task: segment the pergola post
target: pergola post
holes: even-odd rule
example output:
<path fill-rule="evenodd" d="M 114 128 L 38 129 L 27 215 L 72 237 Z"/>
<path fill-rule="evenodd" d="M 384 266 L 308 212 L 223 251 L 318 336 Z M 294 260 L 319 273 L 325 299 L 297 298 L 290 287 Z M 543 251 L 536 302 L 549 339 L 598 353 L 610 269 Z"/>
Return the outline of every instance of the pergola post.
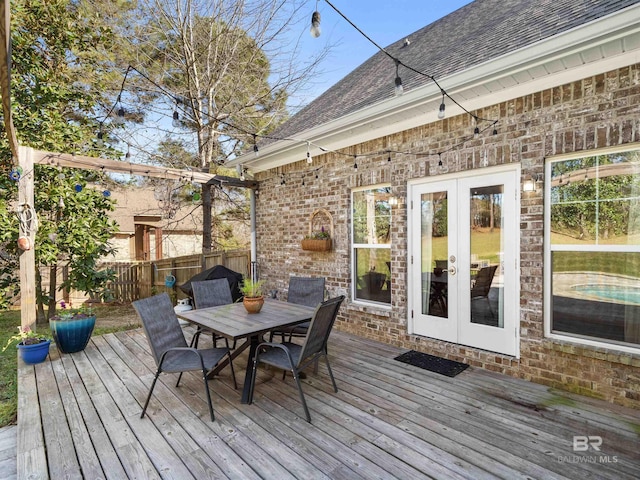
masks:
<path fill-rule="evenodd" d="M 20 218 L 20 226 L 19 237 L 24 237 L 28 239 L 28 249 L 22 251 L 19 258 L 20 264 L 20 286 L 21 324 L 22 328 L 28 327 L 35 332 L 36 325 L 35 265 L 35 239 L 37 226 L 36 213 L 34 206 L 34 172 L 33 151 L 30 147 L 18 146 L 18 161 L 22 171 L 18 186 L 19 200 L 17 213 Z"/>

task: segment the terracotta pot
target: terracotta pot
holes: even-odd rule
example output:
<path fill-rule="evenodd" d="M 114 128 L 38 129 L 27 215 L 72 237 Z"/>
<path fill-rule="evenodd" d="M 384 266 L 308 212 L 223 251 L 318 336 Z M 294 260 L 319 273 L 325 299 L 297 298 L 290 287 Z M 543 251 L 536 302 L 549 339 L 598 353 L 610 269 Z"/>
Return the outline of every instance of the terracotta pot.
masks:
<path fill-rule="evenodd" d="M 264 296 L 256 297 L 246 297 L 246 295 L 243 299 L 243 303 L 247 312 L 251 314 L 255 313 L 259 313 L 264 303 Z"/>

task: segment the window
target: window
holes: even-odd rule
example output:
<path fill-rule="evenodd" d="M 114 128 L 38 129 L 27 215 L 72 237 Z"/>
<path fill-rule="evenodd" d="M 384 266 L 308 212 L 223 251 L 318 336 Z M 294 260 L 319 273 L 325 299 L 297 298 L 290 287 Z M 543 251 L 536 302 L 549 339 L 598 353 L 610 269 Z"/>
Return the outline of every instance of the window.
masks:
<path fill-rule="evenodd" d="M 382 185 L 353 190 L 352 195 L 352 222 L 353 300 L 385 304 L 391 304 L 391 257 L 390 252 L 391 206 L 389 201 L 391 197 L 390 186 Z"/>
<path fill-rule="evenodd" d="M 549 326 L 550 334 L 569 336 L 587 343 L 603 343 L 635 348 L 640 347 L 640 151 L 635 150 L 550 161 L 547 166 L 546 236 L 548 265 L 547 272 Z"/>

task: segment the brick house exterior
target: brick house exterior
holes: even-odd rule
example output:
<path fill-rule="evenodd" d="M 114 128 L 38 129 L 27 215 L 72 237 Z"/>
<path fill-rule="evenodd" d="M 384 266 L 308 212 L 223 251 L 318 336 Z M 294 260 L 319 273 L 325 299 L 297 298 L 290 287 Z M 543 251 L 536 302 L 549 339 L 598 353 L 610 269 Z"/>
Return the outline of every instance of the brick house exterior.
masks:
<path fill-rule="evenodd" d="M 467 363 L 471 365 L 640 409 L 640 346 L 593 343 L 551 334 L 545 320 L 549 287 L 545 285 L 545 269 L 550 269 L 545 245 L 545 188 L 524 192 L 518 187 L 518 267 L 517 354 L 511 355 L 412 333 L 410 218 L 411 183 L 422 179 L 453 178 L 466 172 L 490 173 L 509 166 L 516 167 L 521 186 L 529 178 L 545 178 L 548 159 L 586 152 L 596 154 L 615 148 L 635 150 L 640 146 L 640 6 L 635 1 L 621 2 L 538 2 L 477 0 L 423 30 L 426 39 L 441 27 L 456 32 L 452 25 L 472 18 L 479 30 L 492 34 L 478 41 L 478 50 L 505 41 L 491 52 L 477 53 L 481 57 L 465 63 L 469 51 L 448 44 L 450 59 L 436 76 L 444 87 L 466 73 L 479 79 L 474 85 L 460 86 L 458 96 L 479 118 L 498 119 L 496 135 L 468 136 L 474 127 L 473 117 L 460 111 L 436 119 L 440 97 L 438 89 L 420 90 L 419 78 L 409 78 L 403 95 L 427 98 L 418 109 L 402 112 L 389 89 L 372 92 L 362 85 L 359 102 L 353 96 L 367 73 L 380 72 L 378 84 L 393 84 L 393 73 L 379 66 L 385 55 L 373 57 L 284 125 L 274 136 L 303 138 L 324 148 L 312 148 L 313 164 L 306 163 L 305 154 L 308 144 L 294 145 L 284 139 L 261 147 L 259 158 L 247 154 L 234 162 L 248 169 L 259 183 L 256 201 L 257 260 L 261 278 L 284 298 L 290 275 L 325 276 L 329 296 L 347 294 L 336 328 L 361 336 Z M 361 187 L 386 184 L 401 202 L 393 207 L 390 234 L 390 276 L 393 280 L 389 305 L 353 301 L 352 191 Z M 321 207 L 333 215 L 333 248 L 327 252 L 302 251 L 300 241 L 308 231 L 310 215 Z M 583 31 L 596 42 L 595 30 L 606 37 L 604 29 L 624 47 L 614 53 L 612 44 L 602 40 L 598 59 L 587 41 L 550 56 L 547 42 Z M 530 70 L 510 66 L 509 76 L 496 64 L 513 54 L 530 60 Z M 510 45 L 492 22 L 514 22 L 511 32 L 521 31 L 523 38 Z M 499 20 L 490 16 L 489 11 L 520 11 L 518 18 Z M 502 86 L 489 93 L 482 89 L 501 78 Z M 411 46 L 419 48 L 422 36 L 415 32 Z M 402 42 L 389 47 L 391 52 L 401 52 Z M 611 31 L 609 21 L 621 26 L 619 31 Z M 537 36 L 525 35 L 537 24 Z M 544 35 L 547 23 L 557 29 Z M 522 85 L 511 83 L 521 74 Z M 335 106 L 338 99 L 350 106 Z M 582 54 L 582 62 L 571 63 Z"/>

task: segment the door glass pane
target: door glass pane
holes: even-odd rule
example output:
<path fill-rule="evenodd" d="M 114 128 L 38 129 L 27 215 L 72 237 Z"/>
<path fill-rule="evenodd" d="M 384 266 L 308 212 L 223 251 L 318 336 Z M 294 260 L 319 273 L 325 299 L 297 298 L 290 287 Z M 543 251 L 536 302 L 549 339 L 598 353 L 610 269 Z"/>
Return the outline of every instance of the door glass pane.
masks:
<path fill-rule="evenodd" d="M 504 324 L 503 305 L 503 272 L 502 255 L 504 242 L 503 221 L 503 184 L 492 186 L 472 188 L 470 194 L 470 300 L 471 322 L 503 328 Z"/>
<path fill-rule="evenodd" d="M 448 274 L 447 269 L 448 247 L 448 205 L 447 192 L 435 192 L 421 195 L 421 255 L 422 263 L 421 267 L 422 283 L 422 314 L 448 318 Z"/>

